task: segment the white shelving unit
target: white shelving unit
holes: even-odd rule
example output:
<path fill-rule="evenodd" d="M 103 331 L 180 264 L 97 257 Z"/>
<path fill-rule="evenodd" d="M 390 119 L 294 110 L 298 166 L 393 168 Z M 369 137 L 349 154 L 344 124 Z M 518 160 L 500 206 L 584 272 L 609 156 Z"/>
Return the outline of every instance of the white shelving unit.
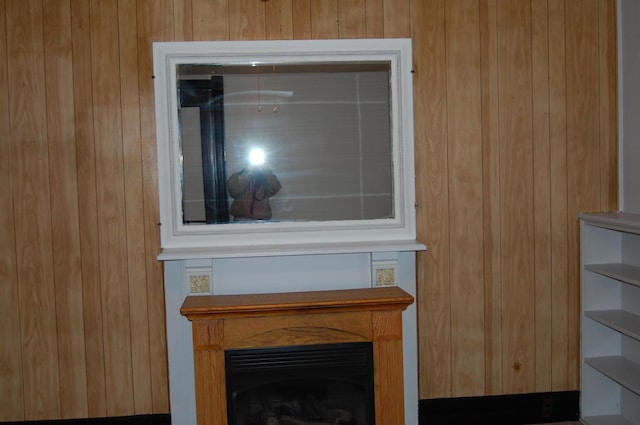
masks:
<path fill-rule="evenodd" d="M 593 213 L 580 215 L 581 225 L 581 264 L 582 313 L 581 322 L 582 331 L 581 384 L 581 422 L 590 425 L 640 425 L 640 214 L 620 213 Z"/>

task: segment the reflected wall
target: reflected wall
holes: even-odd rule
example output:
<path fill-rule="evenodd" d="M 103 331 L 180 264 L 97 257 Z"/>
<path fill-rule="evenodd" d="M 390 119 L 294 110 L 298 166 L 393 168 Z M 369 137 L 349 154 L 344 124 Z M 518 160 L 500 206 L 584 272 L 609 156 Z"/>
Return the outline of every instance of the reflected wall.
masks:
<path fill-rule="evenodd" d="M 181 105 L 179 114 L 183 175 L 183 223 L 225 223 L 239 220 L 230 209 L 234 201 L 228 187 L 228 179 L 236 173 L 250 170 L 248 159 L 250 149 L 259 148 L 265 152 L 265 163 L 261 167 L 277 176 L 281 187 L 269 200 L 271 213 L 269 217 L 249 217 L 277 221 L 313 221 L 378 219 L 393 218 L 393 171 L 390 128 L 389 63 L 320 64 L 220 66 L 210 65 L 179 65 L 181 99 L 194 99 L 193 94 L 184 92 L 208 88 L 210 96 L 200 96 L 201 106 L 188 101 Z M 220 192 L 224 199 L 208 201 L 206 197 L 208 184 L 225 185 Z M 206 211 L 210 204 L 223 211 L 212 221 Z M 209 172 L 202 172 L 208 163 L 220 168 L 217 179 Z M 259 200 L 268 195 L 251 193 Z M 206 116 L 208 109 L 219 116 Z M 212 123 L 222 128 L 212 132 Z M 203 107 L 215 103 L 216 107 Z M 220 156 L 212 160 L 209 155 Z"/>

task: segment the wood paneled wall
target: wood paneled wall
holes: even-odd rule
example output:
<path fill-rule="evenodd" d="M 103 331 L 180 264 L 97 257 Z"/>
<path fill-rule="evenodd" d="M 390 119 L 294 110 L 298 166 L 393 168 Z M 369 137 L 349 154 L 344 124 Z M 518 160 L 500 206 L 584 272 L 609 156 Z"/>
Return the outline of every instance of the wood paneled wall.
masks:
<path fill-rule="evenodd" d="M 419 234 L 430 250 L 418 255 L 419 301 L 420 396 L 424 398 L 576 390 L 579 383 L 579 227 L 575 215 L 581 211 L 617 209 L 618 192 L 616 62 L 616 2 L 605 0 L 512 0 L 506 1 L 417 1 L 411 4 L 416 72 L 415 98 Z"/>
<path fill-rule="evenodd" d="M 430 249 L 418 255 L 420 398 L 577 389 L 579 344 L 578 211 L 617 208 L 616 0 L 0 0 L 0 255 L 0 421 L 164 413 L 169 411 L 162 269 L 156 258 L 159 248 L 157 183 L 151 41 L 204 40 L 412 37 L 414 42 L 418 220 L 420 238 Z"/>

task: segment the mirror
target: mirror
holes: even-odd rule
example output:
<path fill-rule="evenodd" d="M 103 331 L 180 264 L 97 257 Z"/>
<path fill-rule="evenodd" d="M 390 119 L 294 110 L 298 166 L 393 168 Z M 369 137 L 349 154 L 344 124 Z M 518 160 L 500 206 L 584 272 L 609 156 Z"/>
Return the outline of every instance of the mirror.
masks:
<path fill-rule="evenodd" d="M 414 210 L 411 69 L 411 45 L 408 39 L 376 40 L 250 41 L 154 43 L 154 60 L 162 248 L 253 246 L 415 240 Z"/>
<path fill-rule="evenodd" d="M 268 63 L 237 65 L 178 65 L 179 136 L 182 159 L 182 219 L 185 224 L 222 224 L 234 221 L 318 221 L 384 219 L 393 218 L 393 184 L 389 92 L 390 63 L 373 61 L 365 63 L 352 62 L 340 63 L 282 64 Z M 252 152 L 261 156 L 254 163 L 249 159 Z"/>

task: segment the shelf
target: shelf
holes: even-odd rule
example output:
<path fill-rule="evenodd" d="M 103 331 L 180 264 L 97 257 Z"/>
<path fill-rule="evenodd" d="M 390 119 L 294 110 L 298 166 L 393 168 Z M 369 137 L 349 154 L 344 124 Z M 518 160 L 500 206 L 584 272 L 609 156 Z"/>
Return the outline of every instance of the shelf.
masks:
<path fill-rule="evenodd" d="M 628 389 L 635 394 L 640 395 L 640 365 L 629 360 L 621 356 L 610 356 L 604 357 L 585 358 L 584 361 L 589 365 L 604 375 Z"/>
<path fill-rule="evenodd" d="M 619 415 L 608 415 L 606 416 L 599 416 L 583 417 L 582 420 L 586 425 L 635 425 L 625 418 Z"/>
<path fill-rule="evenodd" d="M 621 310 L 601 310 L 597 311 L 585 311 L 585 316 L 625 335 L 636 340 L 640 341 L 640 316 Z"/>
<path fill-rule="evenodd" d="M 384 252 L 419 251 L 426 250 L 426 246 L 416 240 L 403 240 L 399 241 L 367 242 L 322 243 L 293 244 L 253 246 L 219 247 L 164 248 L 157 259 L 162 261 L 210 258 L 236 258 L 311 255 L 342 254 Z"/>
<path fill-rule="evenodd" d="M 587 224 L 619 231 L 640 234 L 640 214 L 617 212 L 609 212 L 607 213 L 594 213 L 580 214 L 577 216 Z"/>
<path fill-rule="evenodd" d="M 412 296 L 398 287 L 386 287 L 382 288 L 370 288 L 317 291 L 260 294 L 187 296 L 179 312 L 190 320 L 199 320 L 257 316 L 265 317 L 271 315 L 302 315 L 308 313 L 313 313 L 317 314 L 325 312 L 337 313 L 341 312 L 390 310 L 395 309 L 405 310 L 414 300 Z"/>
<path fill-rule="evenodd" d="M 615 279 L 622 282 L 637 286 L 640 286 L 640 267 L 630 265 L 621 263 L 608 263 L 604 264 L 586 264 L 584 267 L 585 269 L 598 274 Z"/>
<path fill-rule="evenodd" d="M 640 301 L 640 262 L 635 261 L 640 257 L 640 214 L 620 212 L 578 214 L 581 224 L 581 279 L 582 315 L 581 326 L 582 362 L 581 369 L 585 375 L 581 377 L 581 405 L 586 416 L 580 418 L 585 425 L 639 425 L 638 405 L 640 399 L 640 311 L 636 307 Z M 601 353 L 591 357 L 585 357 L 585 353 Z"/>

